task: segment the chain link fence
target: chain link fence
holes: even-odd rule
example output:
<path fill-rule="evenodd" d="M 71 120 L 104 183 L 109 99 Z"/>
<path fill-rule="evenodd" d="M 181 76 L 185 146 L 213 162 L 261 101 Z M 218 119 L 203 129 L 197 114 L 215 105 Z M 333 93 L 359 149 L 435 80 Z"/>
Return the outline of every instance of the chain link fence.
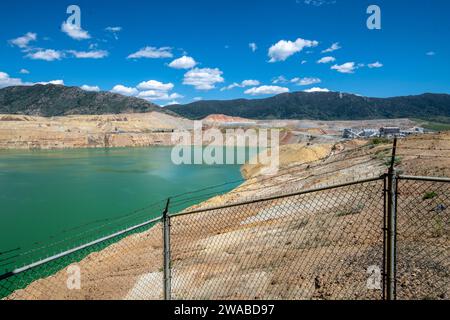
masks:
<path fill-rule="evenodd" d="M 397 261 L 396 290 L 398 299 L 450 299 L 450 182 L 429 178 L 422 179 L 415 177 L 403 178 L 399 177 L 398 181 L 397 220 Z"/>
<path fill-rule="evenodd" d="M 386 175 L 382 177 L 240 203 L 228 204 L 217 208 L 193 209 L 169 213 L 161 208 L 162 216 L 47 258 L 0 275 L 0 299 L 164 299 L 384 299 L 386 290 L 386 240 L 387 192 Z M 395 186 L 397 193 L 396 279 L 398 299 L 448 299 L 450 274 L 449 249 L 450 180 L 400 176 Z M 16 252 L 3 252 L 0 256 L 0 265 L 9 262 Z"/>
<path fill-rule="evenodd" d="M 367 289 L 368 270 L 372 267 L 381 271 L 383 264 L 383 209 L 384 201 L 383 180 L 379 179 L 340 187 L 264 200 L 172 217 L 171 238 L 172 276 L 172 298 L 177 299 L 382 299 L 381 278 L 377 290 Z"/>
<path fill-rule="evenodd" d="M 104 300 L 127 299 L 135 300 L 148 299 L 162 299 L 163 294 L 162 287 L 162 230 L 161 223 L 156 220 L 137 226 L 73 249 L 59 255 L 53 256 L 36 263 L 15 270 L 10 273 L 4 275 L 0 281 L 0 297 L 7 300 Z"/>

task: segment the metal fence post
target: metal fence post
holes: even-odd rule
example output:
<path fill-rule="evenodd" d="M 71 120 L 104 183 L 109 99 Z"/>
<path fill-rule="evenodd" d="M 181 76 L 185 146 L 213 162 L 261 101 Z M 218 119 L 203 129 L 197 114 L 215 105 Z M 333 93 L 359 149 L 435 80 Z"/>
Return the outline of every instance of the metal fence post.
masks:
<path fill-rule="evenodd" d="M 164 300 L 171 300 L 171 267 L 170 263 L 171 259 L 170 254 L 170 218 L 169 213 L 170 197 L 167 201 L 165 209 L 163 213 L 162 221 L 163 223 L 163 282 Z"/>
<path fill-rule="evenodd" d="M 395 288 L 396 284 L 396 241 L 397 199 L 397 179 L 395 167 L 397 139 L 396 137 L 394 140 L 391 163 L 388 174 L 387 189 L 388 194 L 387 213 L 387 230 L 386 267 L 387 271 L 386 296 L 387 300 L 395 300 L 396 298 Z"/>

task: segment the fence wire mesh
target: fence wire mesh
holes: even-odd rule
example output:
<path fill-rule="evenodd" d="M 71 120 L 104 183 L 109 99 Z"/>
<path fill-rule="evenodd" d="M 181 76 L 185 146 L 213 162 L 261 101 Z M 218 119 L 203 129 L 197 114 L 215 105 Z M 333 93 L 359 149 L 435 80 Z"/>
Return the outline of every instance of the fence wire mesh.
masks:
<path fill-rule="evenodd" d="M 172 218 L 171 236 L 172 260 L 172 298 L 177 299 L 382 299 L 383 229 L 384 183 L 382 179 L 368 182 L 304 194 L 268 200 L 181 216 Z M 378 270 L 378 283 L 368 288 L 367 283 L 371 272 Z"/>
<path fill-rule="evenodd" d="M 396 290 L 398 299 L 450 299 L 450 294 L 450 186 L 450 182 L 432 181 L 425 181 L 410 179 L 398 179 L 397 216 L 397 285 Z"/>
<path fill-rule="evenodd" d="M 170 260 L 166 265 L 171 272 L 171 288 L 169 295 L 175 299 L 382 299 L 386 280 L 383 269 L 386 263 L 386 179 L 382 177 L 342 185 L 236 204 L 231 204 L 218 208 L 197 209 L 193 212 L 171 213 L 169 235 Z M 28 265 L 25 272 L 0 276 L 0 299 L 133 299 L 162 299 L 164 295 L 164 255 L 163 224 L 157 218 L 155 222 L 137 226 L 60 256 L 38 265 Z M 450 261 L 449 221 L 450 195 L 450 183 L 444 179 L 401 177 L 397 180 L 397 200 L 396 279 L 398 299 L 449 299 Z M 0 256 L 0 269 L 24 253 L 3 251 Z M 80 277 L 80 290 L 72 286 L 78 270 Z M 33 261 L 42 260 L 47 256 L 37 257 L 38 251 L 33 251 Z M 160 206 L 157 210 L 162 213 L 164 209 Z"/>
<path fill-rule="evenodd" d="M 161 222 L 156 224 L 143 226 L 74 252 L 34 267 L 0 281 L 0 299 L 13 300 L 104 300 L 127 299 L 137 300 L 144 299 L 162 299 L 162 231 Z"/>

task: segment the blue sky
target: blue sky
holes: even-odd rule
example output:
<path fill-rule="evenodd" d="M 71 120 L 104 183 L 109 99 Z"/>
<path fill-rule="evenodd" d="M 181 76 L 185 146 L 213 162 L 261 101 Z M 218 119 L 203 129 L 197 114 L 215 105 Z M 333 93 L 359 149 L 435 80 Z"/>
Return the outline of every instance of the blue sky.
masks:
<path fill-rule="evenodd" d="M 55 1 L 2 1 L 0 5 L 0 19 L 2 26 L 0 37 L 0 87 L 11 85 L 54 81 L 71 86 L 83 86 L 87 90 L 113 91 L 141 97 L 162 105 L 174 102 L 185 103 L 200 99 L 259 98 L 286 91 L 321 90 L 341 91 L 376 97 L 416 94 L 427 92 L 450 93 L 450 2 L 445 0 L 416 1 L 412 0 L 367 1 L 359 0 L 266 0 L 245 1 L 217 0 L 178 1 L 174 0 L 154 1 L 59 0 Z M 381 30 L 369 30 L 366 25 L 367 6 L 377 4 L 381 10 Z M 66 13 L 68 5 L 77 4 L 81 10 L 81 29 L 61 27 L 70 15 Z"/>

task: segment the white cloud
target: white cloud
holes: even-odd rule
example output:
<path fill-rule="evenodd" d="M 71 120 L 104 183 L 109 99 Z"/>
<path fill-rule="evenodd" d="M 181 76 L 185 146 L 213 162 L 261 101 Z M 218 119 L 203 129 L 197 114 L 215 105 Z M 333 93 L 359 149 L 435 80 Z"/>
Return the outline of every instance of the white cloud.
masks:
<path fill-rule="evenodd" d="M 305 77 L 303 78 L 297 77 L 290 80 L 286 79 L 284 76 L 280 76 L 272 80 L 272 83 L 275 84 L 293 83 L 299 85 L 303 86 L 308 85 L 319 83 L 321 82 L 321 79 L 312 77 Z"/>
<path fill-rule="evenodd" d="M 272 78 L 272 83 L 275 84 L 281 84 L 289 82 L 288 78 L 287 80 L 283 75 L 281 75 L 277 77 L 273 79 Z"/>
<path fill-rule="evenodd" d="M 61 27 L 61 31 L 65 33 L 70 37 L 76 40 L 83 40 L 90 39 L 91 37 L 88 32 L 77 26 L 77 25 L 65 22 L 64 21 Z"/>
<path fill-rule="evenodd" d="M 335 51 L 341 49 L 341 47 L 338 42 L 331 44 L 331 47 L 328 48 L 322 51 L 322 53 L 327 53 Z"/>
<path fill-rule="evenodd" d="M 20 48 L 24 49 L 28 48 L 29 43 L 37 40 L 37 34 L 35 33 L 29 32 L 22 36 L 15 39 L 10 40 L 9 43 Z"/>
<path fill-rule="evenodd" d="M 317 63 L 322 64 L 330 63 L 336 61 L 336 59 L 334 57 L 330 56 L 325 56 L 327 57 L 323 57 L 317 61 Z"/>
<path fill-rule="evenodd" d="M 324 5 L 335 4 L 336 2 L 336 0 L 304 0 L 304 3 L 308 5 L 312 5 L 318 7 Z"/>
<path fill-rule="evenodd" d="M 30 74 L 30 71 L 26 69 L 22 69 L 18 72 L 21 74 Z"/>
<path fill-rule="evenodd" d="M 122 27 L 108 27 L 104 29 L 107 31 L 112 32 L 118 32 L 122 31 Z"/>
<path fill-rule="evenodd" d="M 428 56 L 434 56 L 437 54 L 433 51 L 430 51 L 425 54 Z"/>
<path fill-rule="evenodd" d="M 194 86 L 197 90 L 210 90 L 215 88 L 215 84 L 224 82 L 224 78 L 222 76 L 223 72 L 217 68 L 214 69 L 210 68 L 194 68 L 186 73 L 183 80 L 183 84 L 188 85 Z"/>
<path fill-rule="evenodd" d="M 83 86 L 79 87 L 83 90 L 91 92 L 98 92 L 100 91 L 100 87 L 99 86 L 95 86 L 83 85 Z"/>
<path fill-rule="evenodd" d="M 140 90 L 150 90 L 165 91 L 169 91 L 173 89 L 174 87 L 175 86 L 171 83 L 164 83 L 154 80 L 148 80 L 150 81 L 142 82 L 136 87 Z"/>
<path fill-rule="evenodd" d="M 257 47 L 256 43 L 249 43 L 249 46 L 253 53 L 254 52 L 256 51 L 258 47 Z"/>
<path fill-rule="evenodd" d="M 177 69 L 190 69 L 196 66 L 197 64 L 197 62 L 191 57 L 185 56 L 181 56 L 183 57 L 173 60 L 169 65 L 169 67 Z"/>
<path fill-rule="evenodd" d="M 105 28 L 105 31 L 110 32 L 115 39 L 117 40 L 119 39 L 118 34 L 118 33 L 122 31 L 122 27 L 117 26 L 115 27 L 109 27 Z"/>
<path fill-rule="evenodd" d="M 265 86 L 256 87 L 249 89 L 244 92 L 246 94 L 255 96 L 258 95 L 262 95 L 279 94 L 289 92 L 289 89 L 285 87 L 263 85 Z"/>
<path fill-rule="evenodd" d="M 200 101 L 204 99 L 201 97 L 194 97 L 193 100 L 196 101 Z"/>
<path fill-rule="evenodd" d="M 10 86 L 14 86 L 23 85 L 22 80 L 17 78 L 10 78 L 9 74 L 2 72 L 0 72 L 0 88 L 2 88 Z"/>
<path fill-rule="evenodd" d="M 2 88 L 10 86 L 30 86 L 38 84 L 43 85 L 50 85 L 48 84 L 57 85 L 64 85 L 64 81 L 62 80 L 54 80 L 46 82 L 38 82 L 34 83 L 30 82 L 22 82 L 22 80 L 18 78 L 11 78 L 7 73 L 1 72 L 0 73 L 0 88 Z"/>
<path fill-rule="evenodd" d="M 154 90 L 146 90 L 148 91 L 143 91 L 139 93 L 137 97 L 145 99 L 150 101 L 157 100 L 172 100 L 176 99 L 183 98 L 183 96 L 177 93 L 172 93 L 170 94 L 166 92 Z"/>
<path fill-rule="evenodd" d="M 50 61 L 59 60 L 63 57 L 63 53 L 62 52 L 51 49 L 41 49 L 41 50 L 31 53 L 30 53 L 25 57 L 27 57 L 33 60 L 39 60 Z"/>
<path fill-rule="evenodd" d="M 179 99 L 184 98 L 184 96 L 177 93 L 173 93 L 168 96 L 170 99 Z"/>
<path fill-rule="evenodd" d="M 325 88 L 316 87 L 312 87 L 314 88 L 311 88 L 303 91 L 308 93 L 321 92 L 330 92 L 330 90 Z"/>
<path fill-rule="evenodd" d="M 345 73 L 347 74 L 354 73 L 354 72 L 357 68 L 354 62 L 348 62 L 341 65 L 335 65 L 330 68 L 341 73 Z"/>
<path fill-rule="evenodd" d="M 171 53 L 172 48 L 168 47 L 163 47 L 159 48 L 153 47 L 146 47 L 130 55 L 126 58 L 130 59 L 149 58 L 153 59 L 164 58 L 172 58 L 173 56 L 172 51 Z"/>
<path fill-rule="evenodd" d="M 257 80 L 246 80 L 242 81 L 241 85 L 244 87 L 253 86 L 257 86 L 261 83 Z"/>
<path fill-rule="evenodd" d="M 175 86 L 171 83 L 163 83 L 159 81 L 153 80 L 148 80 L 150 81 L 141 82 L 137 87 L 140 91 L 137 96 L 141 98 L 145 99 L 149 101 L 160 100 L 173 100 L 183 98 L 183 96 L 177 93 L 169 93 Z"/>
<path fill-rule="evenodd" d="M 174 100 L 167 103 L 168 104 L 160 105 L 163 107 L 171 105 L 179 105 L 180 103 L 178 101 Z"/>
<path fill-rule="evenodd" d="M 64 81 L 62 80 L 54 80 L 46 82 L 38 82 L 34 83 L 30 82 L 22 82 L 22 80 L 18 78 L 11 78 L 7 73 L 1 72 L 0 73 L 0 88 L 2 88 L 10 86 L 29 86 L 38 84 L 43 85 L 50 85 L 48 84 L 57 85 L 64 85 Z"/>
<path fill-rule="evenodd" d="M 304 86 L 314 84 L 321 83 L 321 79 L 318 78 L 314 78 L 306 77 L 304 78 L 295 78 L 291 80 L 291 82 L 301 86 Z"/>
<path fill-rule="evenodd" d="M 175 86 L 171 83 L 163 83 L 159 81 L 153 80 L 148 80 L 150 81 L 141 82 L 136 88 L 123 86 L 124 85 L 116 85 L 110 92 L 118 93 L 124 95 L 131 96 L 135 96 L 149 101 L 162 100 L 173 100 L 183 98 L 183 96 L 177 93 L 169 93 Z"/>
<path fill-rule="evenodd" d="M 302 60 L 301 63 L 302 65 L 307 63 L 307 61 L 306 60 Z"/>
<path fill-rule="evenodd" d="M 257 80 L 245 80 L 240 83 L 234 83 L 228 86 L 221 89 L 221 91 L 230 90 L 237 87 L 241 88 L 260 85 L 260 82 Z"/>
<path fill-rule="evenodd" d="M 369 68 L 379 68 L 383 67 L 383 64 L 378 61 L 367 65 Z"/>
<path fill-rule="evenodd" d="M 109 52 L 104 50 L 83 51 L 79 51 L 72 50 L 68 51 L 70 53 L 75 57 L 79 59 L 101 59 L 107 57 L 109 54 Z"/>
<path fill-rule="evenodd" d="M 270 58 L 269 62 L 273 62 L 284 61 L 292 55 L 301 51 L 306 47 L 314 47 L 318 45 L 317 41 L 306 40 L 299 38 L 294 42 L 286 40 L 281 40 L 277 43 L 271 46 L 269 50 L 268 55 Z"/>
<path fill-rule="evenodd" d="M 237 87 L 240 87 L 240 84 L 238 83 L 234 83 L 230 85 L 222 88 L 221 87 L 220 91 L 224 91 L 233 89 Z"/>
<path fill-rule="evenodd" d="M 64 85 L 64 81 L 62 80 L 51 80 L 53 81 L 43 82 L 39 82 L 35 84 L 47 85 L 51 84 L 52 85 Z"/>
<path fill-rule="evenodd" d="M 130 96 L 135 96 L 138 94 L 138 90 L 135 88 L 128 87 L 121 85 L 115 85 L 111 91 L 111 92 L 123 95 Z"/>

